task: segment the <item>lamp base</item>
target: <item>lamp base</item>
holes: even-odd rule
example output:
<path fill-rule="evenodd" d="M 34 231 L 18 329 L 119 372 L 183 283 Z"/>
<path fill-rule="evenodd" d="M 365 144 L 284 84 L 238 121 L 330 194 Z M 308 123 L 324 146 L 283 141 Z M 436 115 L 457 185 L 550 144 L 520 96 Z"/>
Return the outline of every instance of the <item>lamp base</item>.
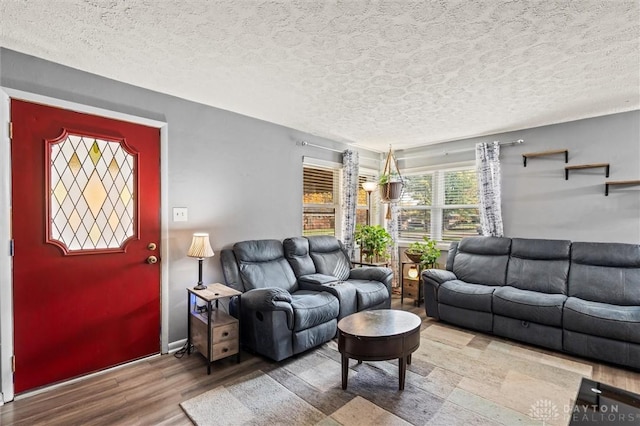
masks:
<path fill-rule="evenodd" d="M 207 285 L 205 285 L 201 283 L 197 285 L 194 288 L 194 290 L 202 290 L 207 289 Z"/>

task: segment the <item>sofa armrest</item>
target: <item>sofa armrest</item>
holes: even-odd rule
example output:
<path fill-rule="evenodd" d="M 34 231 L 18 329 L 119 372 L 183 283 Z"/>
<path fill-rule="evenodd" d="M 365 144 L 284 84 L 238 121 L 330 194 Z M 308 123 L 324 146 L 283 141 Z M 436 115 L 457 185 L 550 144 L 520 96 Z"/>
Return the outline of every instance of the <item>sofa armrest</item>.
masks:
<path fill-rule="evenodd" d="M 437 319 L 440 319 L 438 301 L 438 291 L 441 284 L 447 281 L 457 279 L 456 275 L 451 271 L 439 269 L 425 269 L 421 274 L 425 304 L 425 309 L 427 316 Z"/>
<path fill-rule="evenodd" d="M 289 329 L 293 329 L 294 324 L 293 309 L 291 305 L 292 299 L 290 293 L 283 289 L 274 287 L 264 288 L 254 289 L 243 293 L 241 301 L 242 306 L 242 310 L 255 311 L 285 311 Z"/>
<path fill-rule="evenodd" d="M 424 283 L 428 282 L 437 288 L 444 282 L 457 279 L 456 275 L 450 271 L 439 269 L 427 269 L 422 272 L 422 278 Z"/>

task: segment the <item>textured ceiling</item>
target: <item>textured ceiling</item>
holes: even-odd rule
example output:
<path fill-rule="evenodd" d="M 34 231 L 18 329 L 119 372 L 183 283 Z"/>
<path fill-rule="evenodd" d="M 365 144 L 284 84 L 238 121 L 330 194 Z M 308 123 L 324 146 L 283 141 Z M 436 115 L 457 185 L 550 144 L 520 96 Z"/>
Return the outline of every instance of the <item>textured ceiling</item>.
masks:
<path fill-rule="evenodd" d="M 264 1 L 254 0 L 118 0 L 0 0 L 0 45 L 103 76 L 240 113 L 333 139 L 385 152 L 390 143 L 397 149 L 578 119 L 640 108 L 640 8 L 638 0 L 431 1 L 299 0 Z"/>

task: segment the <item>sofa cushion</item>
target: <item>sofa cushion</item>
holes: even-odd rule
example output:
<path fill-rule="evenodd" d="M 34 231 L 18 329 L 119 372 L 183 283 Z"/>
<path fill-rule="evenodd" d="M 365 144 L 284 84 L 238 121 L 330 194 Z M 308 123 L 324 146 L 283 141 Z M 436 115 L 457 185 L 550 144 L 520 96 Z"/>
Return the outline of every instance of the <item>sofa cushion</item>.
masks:
<path fill-rule="evenodd" d="M 561 294 L 549 294 L 526 290 L 519 289 L 508 286 L 504 286 L 496 289 L 493 295 L 493 312 L 498 315 L 531 322 L 558 327 L 562 327 L 562 318 L 563 306 L 568 296 Z"/>
<path fill-rule="evenodd" d="M 506 285 L 520 289 L 548 293 L 567 294 L 567 282 L 569 271 L 571 241 L 559 240 L 527 239 L 512 238 L 511 252 L 508 267 Z"/>
<path fill-rule="evenodd" d="M 291 237 L 293 238 L 288 238 L 283 241 L 283 247 L 286 259 L 288 260 L 296 276 L 299 277 L 305 275 L 310 275 L 316 273 L 315 265 L 309 254 L 309 243 L 307 238 L 301 237 Z"/>
<path fill-rule="evenodd" d="M 355 287 L 357 302 L 357 307 L 358 311 L 364 310 L 384 302 L 390 298 L 389 292 L 384 284 L 380 282 L 367 280 L 350 279 L 345 282 L 351 284 Z"/>
<path fill-rule="evenodd" d="M 625 306 L 613 305 L 583 300 L 573 297 L 569 297 L 565 303 L 563 324 L 565 329 L 592 335 L 628 342 L 640 343 L 640 306 Z"/>
<path fill-rule="evenodd" d="M 337 318 L 339 311 L 339 303 L 337 298 L 326 292 L 321 292 L 306 290 L 300 290 L 291 295 L 292 300 L 291 304 L 294 311 L 294 331 L 304 330 Z"/>
<path fill-rule="evenodd" d="M 444 283 L 440 286 L 438 297 L 438 301 L 445 304 L 462 308 L 486 312 L 492 312 L 492 294 L 499 287 L 493 286 L 489 286 L 478 284 L 467 283 L 460 280 L 452 280 Z"/>
<path fill-rule="evenodd" d="M 290 292 L 298 290 L 296 278 L 291 267 L 285 258 L 282 244 L 276 240 L 252 240 L 235 243 L 233 247 L 234 253 L 239 266 L 240 275 L 243 281 L 245 290 L 249 290 L 257 288 L 276 287 L 284 289 Z"/>
<path fill-rule="evenodd" d="M 315 266 L 317 273 L 334 276 L 340 280 L 346 280 L 349 276 L 351 268 L 351 264 L 347 255 L 344 251 L 340 241 L 334 237 L 330 236 L 312 236 L 307 238 L 309 242 L 309 254 Z"/>
<path fill-rule="evenodd" d="M 511 241 L 509 238 L 490 237 L 468 237 L 461 240 L 458 245 L 452 268 L 458 279 L 469 283 L 482 284 L 490 286 L 501 286 L 505 284 Z"/>
<path fill-rule="evenodd" d="M 571 260 L 572 260 L 568 284 L 568 295 L 590 301 L 620 305 L 640 305 L 640 245 L 615 243 L 593 243 L 577 242 L 572 244 Z"/>

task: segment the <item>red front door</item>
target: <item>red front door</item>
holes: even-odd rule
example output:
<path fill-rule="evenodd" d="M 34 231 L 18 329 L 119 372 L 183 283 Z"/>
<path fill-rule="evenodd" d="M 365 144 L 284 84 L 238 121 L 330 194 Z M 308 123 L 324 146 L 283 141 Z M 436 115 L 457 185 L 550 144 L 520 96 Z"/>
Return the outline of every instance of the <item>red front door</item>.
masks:
<path fill-rule="evenodd" d="M 13 134 L 11 149 L 12 177 L 12 230 L 14 242 L 13 274 L 15 371 L 14 380 L 16 393 L 75 377 L 160 352 L 160 267 L 149 256 L 160 257 L 160 154 L 159 129 L 16 100 L 11 100 L 11 115 Z"/>

